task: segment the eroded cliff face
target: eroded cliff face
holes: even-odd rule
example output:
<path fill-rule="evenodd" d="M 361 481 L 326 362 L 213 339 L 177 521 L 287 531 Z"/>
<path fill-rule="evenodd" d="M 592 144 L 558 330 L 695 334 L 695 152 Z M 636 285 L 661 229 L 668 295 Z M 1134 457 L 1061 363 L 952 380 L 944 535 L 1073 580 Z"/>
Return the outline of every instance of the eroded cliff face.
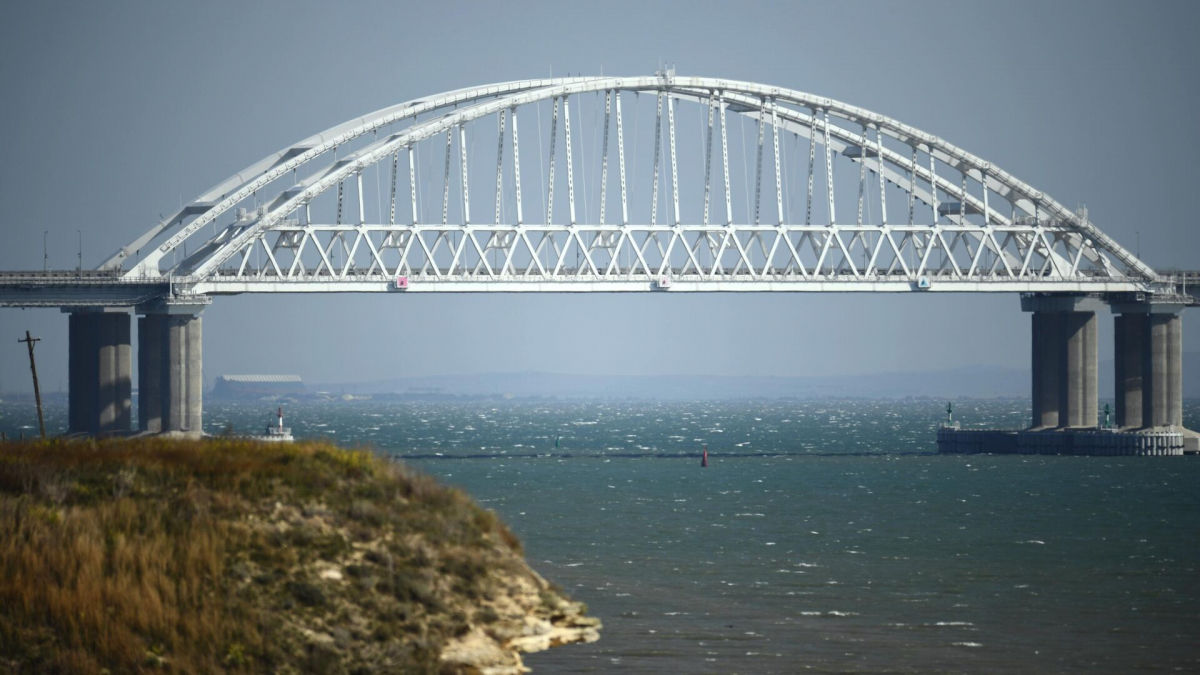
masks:
<path fill-rule="evenodd" d="M 267 593 L 283 599 L 284 612 L 279 615 L 282 638 L 295 663 L 327 672 L 351 672 L 357 668 L 388 670 L 408 668 L 418 661 L 427 667 L 432 656 L 440 672 L 504 675 L 528 672 L 520 655 L 578 642 L 598 641 L 601 621 L 586 615 L 586 606 L 570 600 L 526 563 L 518 550 L 498 536 L 483 551 L 456 546 L 444 547 L 424 535 L 408 534 L 397 541 L 394 532 L 384 532 L 381 538 L 355 542 L 339 555 L 326 555 L 290 569 L 282 586 Z M 316 542 L 328 537 L 351 540 L 355 533 L 337 522 L 336 514 L 322 504 L 311 504 L 302 509 L 277 502 L 267 515 L 247 519 L 243 527 L 271 538 L 300 538 Z M 245 593 L 261 581 L 264 570 L 245 564 L 241 584 Z M 483 565 L 472 570 L 468 558 Z M 396 551 L 412 552 L 412 556 L 396 556 Z"/>
<path fill-rule="evenodd" d="M 600 622 L 596 618 L 585 616 L 583 604 L 567 600 L 554 591 L 546 581 L 530 569 L 531 574 L 508 579 L 507 592 L 492 606 L 500 618 L 494 624 L 473 627 L 466 634 L 453 638 L 442 651 L 440 659 L 444 666 L 455 671 L 488 675 L 506 675 L 529 671 L 524 667 L 521 655 L 577 642 L 593 642 L 599 639 Z"/>
<path fill-rule="evenodd" d="M 326 444 L 256 444 L 238 440 L 183 441 L 155 439 L 9 444 L 0 447 L 0 599 L 0 669 L 89 673 L 138 671 L 151 667 L 180 672 L 412 672 L 523 673 L 521 654 L 599 638 L 599 623 L 526 564 L 519 541 L 498 518 L 462 493 L 367 452 L 342 450 Z"/>

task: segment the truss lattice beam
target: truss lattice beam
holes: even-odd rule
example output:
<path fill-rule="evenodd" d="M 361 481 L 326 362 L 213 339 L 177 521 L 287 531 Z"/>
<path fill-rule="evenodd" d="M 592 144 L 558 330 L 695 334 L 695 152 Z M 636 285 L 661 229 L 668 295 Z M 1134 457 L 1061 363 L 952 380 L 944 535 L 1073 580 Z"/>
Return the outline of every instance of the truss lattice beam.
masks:
<path fill-rule="evenodd" d="M 221 293 L 240 286 L 277 289 L 332 283 L 347 290 L 367 277 L 411 277 L 413 285 L 436 278 L 440 289 L 458 284 L 573 283 L 592 289 L 611 282 L 670 285 L 755 281 L 847 289 L 883 284 L 890 288 L 991 289 L 1036 285 L 1145 288 L 1157 275 L 1088 220 L 993 165 L 937 137 L 881 115 L 831 99 L 763 84 L 662 73 L 644 77 L 583 77 L 520 81 L 460 90 L 397 105 L 345 123 L 285 148 L 213 187 L 110 258 L 101 268 L 115 269 L 134 259 L 127 278 L 171 277 Z M 550 105 L 549 154 L 533 153 L 549 167 L 545 224 L 522 222 L 518 108 Z M 741 147 L 743 163 L 753 162 L 752 223 L 735 223 L 727 120 L 730 112 L 757 123 L 752 148 Z M 628 123 L 622 117 L 622 93 L 651 94 L 657 102 L 653 138 L 631 141 L 638 152 L 654 151 L 653 171 L 627 180 Z M 470 220 L 469 155 L 488 145 L 495 148 L 495 215 L 490 225 Z M 681 209 L 685 188 L 678 156 L 703 157 L 703 215 L 695 225 Z M 837 222 L 835 160 L 853 165 L 858 178 L 858 212 L 853 224 Z M 358 202 L 356 222 L 313 223 L 309 205 L 331 191 Z M 718 225 L 709 223 L 715 123 L 719 127 L 726 220 Z M 609 129 L 615 126 L 622 223 L 604 224 L 608 198 Z M 765 126 L 770 127 L 776 223 L 760 223 Z M 804 225 L 789 222 L 783 185 L 792 172 L 806 176 Z M 557 223 L 553 204 L 558 133 L 564 136 L 568 217 Z M 387 194 L 373 195 L 387 224 L 368 224 L 363 172 L 387 173 Z M 409 223 L 396 224 L 397 178 L 406 155 L 412 216 Z M 703 130 L 694 146 L 678 120 L 677 102 L 697 103 Z M 504 224 L 506 132 L 510 134 L 516 223 Z M 424 224 L 418 200 L 433 189 L 441 195 L 441 224 Z M 418 170 L 425 141 L 436 144 L 444 133 L 444 167 Z M 659 186 L 666 161 L 670 161 L 670 218 L 657 222 Z M 650 191 L 649 225 L 628 212 L 633 189 Z M 889 189 L 907 194 L 908 221 L 887 213 Z M 788 136 L 808 141 L 807 164 L 788 162 Z M 815 182 L 825 181 L 827 222 L 814 222 Z M 220 227 L 217 221 L 253 196 L 261 206 Z M 603 112 L 585 113 L 583 95 L 593 93 L 603 101 Z M 492 116 L 497 120 L 490 139 L 471 123 Z M 599 123 L 603 119 L 603 151 L 586 147 Z M 458 215 L 450 211 L 451 178 L 458 181 Z M 929 207 L 930 220 L 914 223 L 917 202 Z M 823 146 L 824 166 L 816 173 L 816 145 Z M 451 171 L 451 152 L 457 139 L 459 168 Z M 877 202 L 868 187 L 867 174 L 878 180 Z M 281 189 L 277 182 L 291 171 L 297 180 Z M 321 167 L 313 160 L 332 152 L 332 162 Z M 599 192 L 600 207 L 589 208 L 588 196 Z"/>

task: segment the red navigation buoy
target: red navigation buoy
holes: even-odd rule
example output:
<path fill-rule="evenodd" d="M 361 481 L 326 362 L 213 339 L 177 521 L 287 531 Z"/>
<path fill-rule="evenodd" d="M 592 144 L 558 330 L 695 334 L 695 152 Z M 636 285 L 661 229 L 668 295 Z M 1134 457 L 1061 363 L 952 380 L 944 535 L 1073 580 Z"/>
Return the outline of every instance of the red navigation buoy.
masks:
<path fill-rule="evenodd" d="M 707 447 L 706 444 L 703 448 L 701 467 L 708 467 L 708 456 Z"/>

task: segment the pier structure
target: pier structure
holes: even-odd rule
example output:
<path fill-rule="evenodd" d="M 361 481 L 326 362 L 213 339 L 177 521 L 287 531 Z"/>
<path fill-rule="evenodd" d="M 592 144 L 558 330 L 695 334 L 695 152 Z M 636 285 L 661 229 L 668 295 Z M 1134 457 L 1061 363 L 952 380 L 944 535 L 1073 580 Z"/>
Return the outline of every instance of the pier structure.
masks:
<path fill-rule="evenodd" d="M 1084 448 L 1089 442 L 1062 441 L 1097 432 L 1097 311 L 1110 306 L 1117 316 L 1117 420 L 1121 433 L 1174 433 L 1181 428 L 1181 310 L 1196 303 L 1200 273 L 1160 274 L 1095 225 L 1084 208 L 1074 210 L 988 161 L 907 123 L 834 99 L 762 83 L 680 75 L 666 70 L 635 77 L 590 76 L 519 80 L 455 90 L 392 105 L 299 140 L 216 184 L 121 248 L 93 270 L 0 272 L 0 307 L 60 307 L 69 314 L 70 431 L 95 434 L 132 432 L 131 317 L 137 316 L 138 430 L 154 433 L 203 433 L 202 310 L 216 297 L 246 293 L 385 293 L 401 304 L 408 294 L 458 292 L 822 292 L 1019 294 L 1031 320 L 1033 420 L 1026 431 L 1039 447 Z M 945 451 L 989 445 L 965 430 L 946 431 Z M 745 182 L 730 179 L 734 167 L 744 167 Z"/>
<path fill-rule="evenodd" d="M 1022 309 L 1031 314 L 1031 384 L 1032 420 L 1026 430 L 968 429 L 944 425 L 936 434 L 940 453 L 1150 455 L 1175 455 L 1200 452 L 1200 436 L 1182 426 L 1182 311 L 1191 302 L 1185 295 L 1151 297 L 1135 294 L 1115 294 L 1109 298 L 1072 294 L 1030 294 L 1022 297 Z M 1097 313 L 1107 305 L 1114 315 L 1114 377 L 1115 425 L 1106 428 L 1098 422 L 1098 365 L 1096 341 Z"/>
<path fill-rule="evenodd" d="M 1097 298 L 1072 294 L 1032 294 L 1021 297 L 1022 310 L 1031 313 L 1032 429 L 1063 429 L 1095 427 L 1098 411 L 1097 311 L 1102 304 Z"/>
<path fill-rule="evenodd" d="M 161 299 L 139 307 L 69 307 L 62 310 L 68 314 L 69 336 L 68 378 L 69 384 L 68 432 L 95 435 L 125 434 L 132 432 L 132 370 L 131 309 L 140 314 L 137 323 L 138 351 L 138 430 L 156 433 L 167 431 L 190 433 L 202 433 L 202 402 L 203 392 L 201 312 L 208 303 L 200 300 L 173 302 Z"/>
<path fill-rule="evenodd" d="M 1182 312 L 1186 305 L 1180 302 L 1129 301 L 1114 303 L 1112 307 L 1115 314 L 1114 332 L 1115 400 L 1117 426 L 1123 429 L 1182 427 L 1183 376 L 1182 355 Z"/>
<path fill-rule="evenodd" d="M 1185 296 L 1139 298 L 1117 293 L 1108 299 L 1097 296 L 1066 294 L 1032 294 L 1021 297 L 1022 310 L 1031 313 L 1032 430 L 1086 428 L 1097 427 L 1098 395 L 1097 312 L 1109 307 L 1114 315 L 1114 343 L 1116 428 L 1124 429 L 1182 426 L 1182 312 L 1191 301 Z"/>
<path fill-rule="evenodd" d="M 69 431 L 87 433 L 95 435 L 126 432 L 130 429 L 132 408 L 131 403 L 132 388 L 131 369 L 130 318 L 128 312 L 107 308 L 76 308 L 67 310 L 69 335 L 68 380 Z"/>
<path fill-rule="evenodd" d="M 203 390 L 202 321 L 200 314 L 207 303 L 187 300 L 180 302 L 159 301 L 139 310 L 138 328 L 139 346 L 139 430 L 149 432 L 172 431 L 186 433 L 202 433 Z"/>

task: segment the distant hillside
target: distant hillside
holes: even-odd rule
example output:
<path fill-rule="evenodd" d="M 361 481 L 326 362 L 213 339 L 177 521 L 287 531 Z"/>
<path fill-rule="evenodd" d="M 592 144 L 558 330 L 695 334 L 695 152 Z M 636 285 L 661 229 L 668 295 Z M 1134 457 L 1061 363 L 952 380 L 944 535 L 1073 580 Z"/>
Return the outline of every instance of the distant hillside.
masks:
<path fill-rule="evenodd" d="M 1183 395 L 1185 399 L 1200 398 L 1200 352 L 1185 352 L 1183 356 Z M 1101 397 L 1113 397 L 1114 388 L 1114 362 L 1110 359 L 1100 361 L 1099 393 Z"/>
<path fill-rule="evenodd" d="M 547 373 L 509 373 L 401 378 L 363 382 L 323 384 L 314 388 L 335 393 L 364 394 L 394 393 L 415 395 L 580 397 L 677 399 L 718 399 L 764 397 L 893 397 L 916 396 L 1003 397 L 1028 395 L 1028 374 L 1020 370 L 996 367 L 954 369 L 929 373 L 892 373 L 838 377 L 717 376 L 681 375 L 657 376 L 589 375 Z"/>
<path fill-rule="evenodd" d="M 536 372 L 389 378 L 369 381 L 318 384 L 310 389 L 349 394 L 377 394 L 390 393 L 416 395 L 548 397 L 576 397 L 680 399 L 717 399 L 763 397 L 906 397 L 910 396 L 951 397 L 1029 397 L 1031 373 L 1026 369 L 991 366 L 974 366 L 922 372 L 898 372 L 841 376 L 799 377 L 668 375 L 643 376 L 631 375 L 588 375 Z M 1184 354 L 1184 398 L 1200 398 L 1200 351 Z M 1099 391 L 1102 399 L 1113 396 L 1113 362 L 1107 359 L 1099 364 Z"/>

